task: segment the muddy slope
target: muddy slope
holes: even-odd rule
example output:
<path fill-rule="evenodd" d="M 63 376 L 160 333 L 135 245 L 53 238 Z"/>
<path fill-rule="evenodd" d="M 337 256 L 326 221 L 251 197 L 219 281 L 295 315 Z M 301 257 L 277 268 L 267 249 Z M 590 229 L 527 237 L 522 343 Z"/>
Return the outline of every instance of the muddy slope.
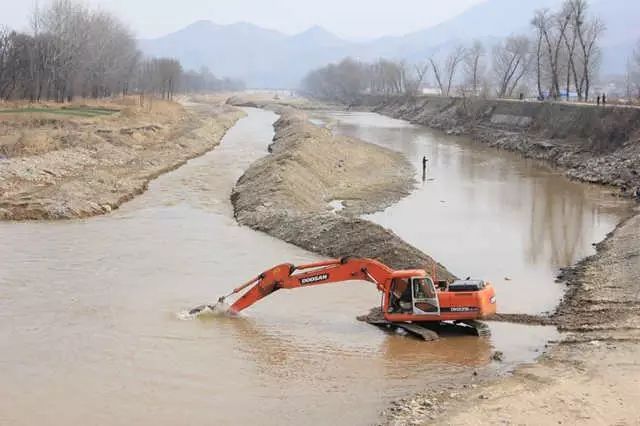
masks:
<path fill-rule="evenodd" d="M 98 119 L 18 117 L 4 118 L 0 126 L 6 135 L 17 135 L 20 146 L 30 149 L 15 150 L 17 154 L 0 160 L 0 219 L 10 220 L 63 219 L 87 217 L 107 213 L 146 190 L 150 180 L 183 164 L 188 160 L 203 154 L 217 145 L 225 133 L 242 115 L 241 111 L 225 104 L 223 98 L 216 102 L 205 104 L 192 104 L 185 108 L 177 104 L 157 101 L 149 111 L 138 107 L 126 107 L 112 117 Z"/>
<path fill-rule="evenodd" d="M 470 98 L 449 98 L 428 96 L 387 98 L 371 96 L 362 98 L 355 107 L 370 110 L 455 134 L 466 134 L 478 141 L 499 148 L 519 152 L 528 157 L 545 160 L 565 170 L 570 177 L 584 181 L 617 186 L 626 195 L 630 196 L 640 185 L 640 108 L 604 107 L 545 102 L 527 102 Z"/>
<path fill-rule="evenodd" d="M 380 226 L 359 218 L 360 214 L 373 212 L 385 208 L 408 194 L 414 185 L 414 169 L 400 154 L 354 139 L 334 136 L 330 131 L 310 124 L 303 113 L 289 109 L 284 111 L 275 125 L 276 135 L 270 149 L 272 153 L 252 165 L 239 180 L 232 194 L 232 201 L 238 222 L 306 249 L 330 257 L 354 256 L 376 258 L 396 269 L 421 267 L 430 272 L 435 264 L 431 258 L 403 241 L 392 232 Z M 443 266 L 437 265 L 439 277 L 449 278 L 453 277 Z"/>

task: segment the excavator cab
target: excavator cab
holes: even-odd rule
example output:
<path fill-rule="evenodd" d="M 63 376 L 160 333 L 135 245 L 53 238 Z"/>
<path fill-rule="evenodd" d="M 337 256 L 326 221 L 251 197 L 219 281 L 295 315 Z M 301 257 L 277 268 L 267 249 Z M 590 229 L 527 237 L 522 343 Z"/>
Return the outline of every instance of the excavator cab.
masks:
<path fill-rule="evenodd" d="M 411 281 L 413 292 L 413 306 L 412 312 L 416 315 L 440 315 L 440 310 L 439 301 L 437 295 L 437 290 L 431 278 L 427 277 L 420 277 L 416 278 L 412 278 Z"/>
<path fill-rule="evenodd" d="M 393 278 L 390 288 L 390 300 L 388 313 L 395 314 L 439 315 L 440 310 L 436 287 L 433 282 L 429 277 L 410 277 L 406 278 Z"/>

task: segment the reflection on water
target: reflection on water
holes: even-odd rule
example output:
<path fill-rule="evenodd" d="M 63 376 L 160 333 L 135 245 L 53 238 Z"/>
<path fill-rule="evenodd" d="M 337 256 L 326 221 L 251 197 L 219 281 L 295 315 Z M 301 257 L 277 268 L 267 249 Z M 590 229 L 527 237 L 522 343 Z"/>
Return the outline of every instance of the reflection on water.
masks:
<path fill-rule="evenodd" d="M 272 137 L 273 113 L 248 109 L 249 116 L 230 131 L 218 149 L 151 183 L 149 191 L 111 215 L 77 222 L 0 223 L 0 425 L 64 425 L 85 423 L 94 425 L 267 424 L 372 424 L 388 400 L 421 390 L 441 380 L 451 382 L 488 362 L 494 348 L 506 352 L 507 365 L 532 359 L 554 331 L 543 327 L 528 330 L 526 342 L 517 341 L 524 329 L 518 326 L 491 325 L 495 335 L 490 340 L 467 337 L 446 339 L 430 344 L 384 332 L 354 319 L 380 302 L 375 286 L 359 282 L 276 293 L 246 312 L 245 317 L 206 316 L 189 321 L 179 320 L 177 314 L 196 305 L 213 301 L 247 277 L 283 261 L 302 263 L 315 260 L 317 256 L 236 224 L 228 200 L 233 184 L 251 162 L 264 155 Z"/>
<path fill-rule="evenodd" d="M 610 196 L 605 189 L 569 181 L 559 173 L 513 154 L 496 150 L 459 137 L 450 137 L 423 127 L 369 113 L 327 113 L 317 117 L 338 133 L 355 137 L 403 152 L 421 173 L 423 156 L 428 157 L 427 178 L 411 196 L 381 213 L 369 216 L 372 220 L 392 229 L 406 240 L 429 253 L 458 275 L 480 277 L 491 280 L 497 286 L 500 311 L 537 313 L 552 309 L 560 299 L 564 288 L 554 282 L 557 270 L 593 253 L 592 243 L 602 240 L 626 214 L 627 203 Z"/>

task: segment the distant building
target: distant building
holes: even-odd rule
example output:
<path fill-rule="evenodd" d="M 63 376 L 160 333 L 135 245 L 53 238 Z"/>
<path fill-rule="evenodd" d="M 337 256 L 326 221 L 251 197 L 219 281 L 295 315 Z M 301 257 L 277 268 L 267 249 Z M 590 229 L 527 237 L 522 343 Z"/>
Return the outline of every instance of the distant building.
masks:
<path fill-rule="evenodd" d="M 441 94 L 440 89 L 436 88 L 424 87 L 422 89 L 422 94 L 427 95 L 439 95 Z"/>

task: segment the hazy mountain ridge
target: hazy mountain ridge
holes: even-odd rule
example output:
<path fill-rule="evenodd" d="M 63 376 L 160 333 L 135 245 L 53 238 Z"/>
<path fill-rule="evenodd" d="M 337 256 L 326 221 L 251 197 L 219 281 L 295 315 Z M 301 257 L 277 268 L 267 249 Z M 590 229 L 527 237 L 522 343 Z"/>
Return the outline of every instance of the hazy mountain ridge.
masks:
<path fill-rule="evenodd" d="M 139 41 L 143 52 L 150 55 L 176 57 L 188 68 L 207 66 L 217 75 L 241 78 L 251 87 L 296 87 L 302 77 L 311 69 L 350 56 L 365 60 L 373 60 L 380 57 L 420 62 L 439 51 L 443 51 L 458 43 L 468 43 L 476 37 L 490 44 L 508 35 L 530 31 L 529 22 L 534 11 L 541 8 L 556 8 L 563 0 L 539 0 L 524 2 L 509 0 L 488 0 L 445 22 L 424 30 L 397 37 L 383 37 L 367 42 L 349 42 L 318 26 L 291 36 L 248 23 L 221 25 L 208 21 L 199 21 L 181 30 L 157 39 Z M 601 17 L 609 28 L 602 42 L 605 57 L 602 73 L 623 73 L 627 59 L 640 35 L 640 3 L 626 0 L 601 0 L 592 4 L 592 13 Z"/>

